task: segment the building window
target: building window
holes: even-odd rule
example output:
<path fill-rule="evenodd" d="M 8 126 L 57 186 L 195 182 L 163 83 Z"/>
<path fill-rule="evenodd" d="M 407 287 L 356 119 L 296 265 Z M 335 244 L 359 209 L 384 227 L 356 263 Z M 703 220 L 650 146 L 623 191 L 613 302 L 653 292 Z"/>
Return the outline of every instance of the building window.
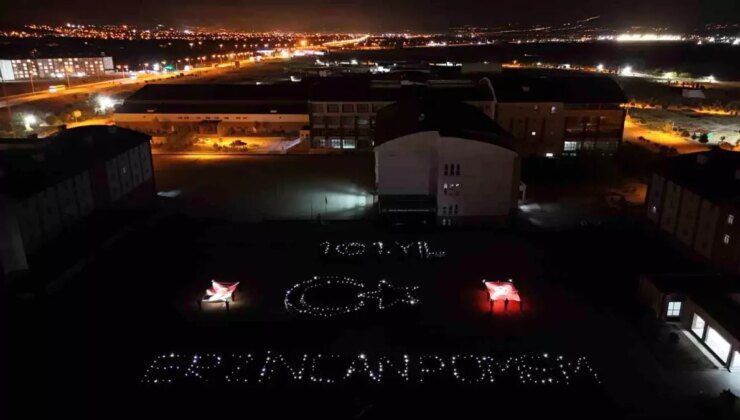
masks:
<path fill-rule="evenodd" d="M 537 132 L 536 134 L 536 131 L 532 131 L 531 134 L 531 136 L 536 136 Z"/>
<path fill-rule="evenodd" d="M 557 110 L 556 106 L 551 106 L 550 112 L 551 114 L 555 114 L 557 111 Z"/>
<path fill-rule="evenodd" d="M 727 223 L 728 225 L 732 225 L 734 222 L 734 215 L 730 214 L 727 218 Z"/>
<path fill-rule="evenodd" d="M 668 303 L 667 314 L 666 312 L 667 317 L 676 317 L 680 316 L 680 309 L 681 311 L 682 302 L 678 301 L 673 301 Z"/>
<path fill-rule="evenodd" d="M 460 164 L 456 164 L 455 169 L 455 175 L 458 176 L 460 175 Z"/>
<path fill-rule="evenodd" d="M 578 142 L 574 141 L 565 141 L 564 144 L 564 151 L 576 151 L 578 148 Z"/>
<path fill-rule="evenodd" d="M 443 185 L 443 190 L 445 195 L 447 195 L 448 191 L 448 184 L 446 183 L 444 184 Z"/>
<path fill-rule="evenodd" d="M 652 206 L 651 210 L 653 214 L 656 214 L 657 212 L 657 208 L 656 206 Z"/>
<path fill-rule="evenodd" d="M 459 195 L 460 191 L 460 185 L 461 184 L 457 183 L 455 184 L 449 184 L 449 187 L 446 183 L 445 186 L 445 194 L 448 195 L 452 195 L 456 196 Z"/>
<path fill-rule="evenodd" d="M 716 330 L 711 327 L 708 327 L 705 342 L 707 346 L 714 354 L 718 356 L 723 363 L 726 363 L 730 354 L 731 344 L 721 336 Z"/>
<path fill-rule="evenodd" d="M 729 369 L 731 372 L 736 372 L 740 371 L 740 351 L 736 350 L 733 354 L 733 357 L 732 362 Z"/>
<path fill-rule="evenodd" d="M 336 149 L 341 149 L 342 145 L 342 143 L 341 139 L 337 138 L 332 138 L 330 141 L 330 147 Z"/>
<path fill-rule="evenodd" d="M 444 167 L 444 171 L 443 173 L 446 177 L 448 174 L 448 164 L 445 164 Z"/>
<path fill-rule="evenodd" d="M 343 142 L 343 148 L 346 149 L 355 149 L 356 147 L 356 140 L 354 139 L 344 139 Z"/>
<path fill-rule="evenodd" d="M 365 113 L 369 112 L 369 105 L 367 104 L 357 104 L 356 108 L 358 113 Z"/>
<path fill-rule="evenodd" d="M 342 104 L 342 112 L 347 113 L 353 113 L 354 111 L 354 104 Z"/>
<path fill-rule="evenodd" d="M 703 338 L 704 331 L 705 325 L 705 321 L 701 317 L 696 314 L 694 314 L 692 321 L 691 328 L 692 332 L 698 336 L 699 338 Z"/>
<path fill-rule="evenodd" d="M 725 244 L 729 244 L 730 240 L 730 236 L 729 234 L 725 234 L 723 238 L 723 243 Z"/>
<path fill-rule="evenodd" d="M 456 215 L 458 214 L 458 204 L 456 204 L 455 203 L 454 208 L 453 212 L 455 216 Z"/>
<path fill-rule="evenodd" d="M 312 104 L 312 109 L 314 113 L 323 113 L 324 111 L 324 104 Z"/>
<path fill-rule="evenodd" d="M 339 105 L 337 104 L 327 104 L 327 112 L 334 113 L 338 113 L 339 111 Z"/>

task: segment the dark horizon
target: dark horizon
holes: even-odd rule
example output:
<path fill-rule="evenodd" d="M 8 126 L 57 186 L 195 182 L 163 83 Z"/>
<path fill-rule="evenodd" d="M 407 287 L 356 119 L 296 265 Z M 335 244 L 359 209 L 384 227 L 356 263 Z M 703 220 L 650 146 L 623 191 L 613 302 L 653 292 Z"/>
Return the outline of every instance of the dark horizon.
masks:
<path fill-rule="evenodd" d="M 727 18 L 740 15 L 740 3 L 732 0 L 617 0 L 610 2 L 591 0 L 564 0 L 557 2 L 541 0 L 499 0 L 489 3 L 466 0 L 455 1 L 441 0 L 410 0 L 389 4 L 380 4 L 364 0 L 327 1 L 323 0 L 300 1 L 296 0 L 264 1 L 217 0 L 206 4 L 193 0 L 164 0 L 154 3 L 140 0 L 124 3 L 108 0 L 69 0 L 62 5 L 52 0 L 23 0 L 14 5 L 14 14 L 2 14 L 1 23 L 39 23 L 116 24 L 149 25 L 162 24 L 178 28 L 201 27 L 241 30 L 328 31 L 389 31 L 416 30 L 437 31 L 460 25 L 492 26 L 512 23 L 529 25 L 540 24 L 562 24 L 601 15 L 596 25 L 611 28 L 627 28 L 631 26 L 658 26 L 678 31 L 689 30 L 711 23 L 734 23 Z"/>

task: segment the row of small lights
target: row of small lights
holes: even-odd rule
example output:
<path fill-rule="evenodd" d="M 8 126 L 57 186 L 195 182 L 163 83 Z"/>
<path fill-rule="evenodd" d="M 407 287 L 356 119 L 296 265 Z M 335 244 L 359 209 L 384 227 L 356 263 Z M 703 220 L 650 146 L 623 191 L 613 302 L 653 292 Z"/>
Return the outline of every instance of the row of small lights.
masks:
<path fill-rule="evenodd" d="M 288 311 L 305 315 L 322 318 L 331 318 L 357 311 L 363 308 L 365 304 L 364 300 L 358 299 L 356 303 L 349 305 L 335 307 L 323 305 L 312 305 L 306 299 L 306 294 L 311 290 L 322 287 L 327 287 L 342 286 L 355 288 L 359 290 L 364 290 L 364 283 L 358 281 L 350 277 L 334 276 L 325 276 L 321 277 L 315 276 L 311 279 L 294 285 L 285 293 L 284 305 Z"/>
<path fill-rule="evenodd" d="M 418 291 L 419 286 L 396 287 L 396 286 L 391 285 L 387 280 L 383 279 L 379 281 L 378 289 L 373 291 L 360 293 L 357 297 L 365 299 L 375 299 L 377 302 L 377 307 L 380 311 L 394 306 L 400 303 L 408 304 L 412 306 L 417 304 L 420 301 L 412 296 L 412 292 Z M 397 293 L 401 291 L 404 293 L 403 297 L 392 300 L 390 303 L 384 303 L 384 295 L 389 289 Z"/>
<path fill-rule="evenodd" d="M 345 357 L 335 354 L 302 354 L 296 364 L 291 365 L 283 354 L 267 350 L 260 369 L 250 372 L 249 367 L 258 360 L 253 353 L 233 353 L 225 357 L 217 353 L 191 354 L 170 353 L 157 356 L 149 365 L 141 381 L 147 384 L 175 384 L 180 382 L 213 383 L 270 383 L 280 379 L 296 382 L 335 384 L 352 380 L 363 379 L 379 384 L 389 377 L 384 375 L 389 371 L 391 377 L 402 382 L 420 384 L 442 379 L 444 375 L 451 375 L 457 383 L 470 384 L 504 382 L 513 380 L 525 385 L 569 385 L 575 382 L 590 381 L 593 385 L 602 383 L 598 375 L 583 356 L 568 360 L 562 355 L 551 357 L 548 353 L 526 354 L 501 358 L 487 355 L 460 355 L 424 354 L 414 357 L 405 354 L 399 359 L 382 356 L 376 357 L 377 369 L 373 370 L 371 361 L 365 353 Z M 341 370 L 335 366 L 329 369 L 321 362 L 336 361 L 347 367 Z"/>
<path fill-rule="evenodd" d="M 367 307 L 366 302 L 371 299 L 377 301 L 377 310 L 383 310 L 402 303 L 414 306 L 420 301 L 411 295 L 418 290 L 419 286 L 394 286 L 384 279 L 380 280 L 377 290 L 365 292 L 365 284 L 350 277 L 334 276 L 315 276 L 311 279 L 293 285 L 286 293 L 284 300 L 285 309 L 290 312 L 318 318 L 332 318 L 358 311 Z M 340 306 L 317 305 L 309 302 L 307 295 L 310 291 L 321 288 L 337 287 L 352 287 L 357 290 L 356 301 L 351 304 Z M 384 295 L 390 291 L 402 296 L 388 302 L 384 301 Z"/>
<path fill-rule="evenodd" d="M 378 256 L 389 255 L 393 254 L 393 250 L 380 240 L 368 243 L 356 241 L 333 243 L 329 241 L 322 241 L 320 246 L 323 256 L 329 256 L 334 253 L 339 256 L 350 258 L 358 257 L 372 254 Z M 418 252 L 417 256 L 422 259 L 436 259 L 446 257 L 445 251 L 433 251 L 427 241 L 413 241 L 406 244 L 395 241 L 390 245 L 394 245 L 400 250 L 404 256 L 411 256 L 410 249 L 415 246 Z"/>

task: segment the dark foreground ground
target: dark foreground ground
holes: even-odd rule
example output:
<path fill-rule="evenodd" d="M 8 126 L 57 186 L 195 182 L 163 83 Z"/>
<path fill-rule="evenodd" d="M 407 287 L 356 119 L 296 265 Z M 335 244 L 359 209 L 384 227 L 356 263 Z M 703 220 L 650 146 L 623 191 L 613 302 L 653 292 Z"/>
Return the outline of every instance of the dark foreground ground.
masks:
<path fill-rule="evenodd" d="M 285 186 L 301 181 L 310 189 L 349 174 L 340 186 L 368 183 L 366 158 L 319 160 L 329 178 L 309 177 L 290 157 L 242 158 L 241 165 L 212 166 L 212 160 L 158 167 L 159 190 L 181 189 L 177 198 L 162 199 L 157 218 L 137 224 L 118 240 L 101 247 L 87 266 L 43 294 L 13 294 L 4 297 L 5 343 L 8 410 L 23 409 L 24 418 L 201 418 L 208 416 L 267 418 L 334 418 L 461 417 L 505 415 L 583 418 L 696 418 L 710 413 L 703 402 L 717 391 L 692 381 L 684 366 L 666 365 L 638 328 L 641 313 L 634 304 L 638 276 L 643 273 L 696 271 L 628 212 L 607 222 L 564 224 L 555 230 L 533 225 L 527 214 L 520 214 L 509 227 L 493 230 L 393 230 L 369 220 L 333 220 L 322 225 L 303 217 L 247 224 L 242 200 L 255 199 L 254 208 L 268 208 L 276 197 L 292 202 L 293 192 Z M 414 306 L 402 302 L 385 310 L 369 307 L 334 319 L 315 319 L 286 311 L 285 292 L 299 282 L 325 275 L 350 276 L 373 290 L 383 278 L 397 287 L 417 287 Z M 385 379 L 378 383 L 362 370 L 332 384 L 311 382 L 309 373 L 298 369 L 302 356 L 335 355 L 338 361 L 314 369 L 324 378 L 341 379 L 362 354 L 374 366 L 383 356 L 396 363 L 406 354 L 411 358 L 410 381 L 399 380 L 399 369 L 386 366 Z M 505 314 L 500 304 L 491 315 L 480 283 L 482 279 L 513 279 L 525 301 L 523 312 L 514 303 Z M 352 241 L 389 243 L 393 254 L 349 259 L 322 256 L 323 242 L 335 244 Z M 242 282 L 237 299 L 228 313 L 219 305 L 197 306 L 211 279 Z M 533 383 L 522 379 L 515 368 L 535 369 L 543 359 L 563 356 L 568 381 L 558 369 L 548 371 L 559 383 Z M 401 255 L 393 243 L 406 244 L 426 240 L 432 250 L 445 252 L 444 258 L 428 259 Z M 341 306 L 356 298 L 344 289 L 311 296 L 326 306 Z M 275 366 L 263 381 L 261 367 L 268 356 L 284 358 L 294 371 Z M 448 362 L 439 373 L 423 373 L 423 357 L 439 356 Z M 493 374 L 477 365 L 484 356 L 504 363 Z M 276 196 L 240 194 L 261 183 Z M 258 362 L 241 365 L 234 362 L 236 355 L 252 355 Z M 570 370 L 578 360 L 585 360 L 598 376 L 586 370 Z M 229 181 L 210 173 L 232 169 Z M 460 358 L 456 377 L 450 364 L 453 356 Z"/>
<path fill-rule="evenodd" d="M 236 224 L 171 216 L 150 227 L 145 225 L 118 243 L 82 273 L 49 297 L 24 300 L 10 299 L 13 372 L 25 381 L 16 382 L 22 400 L 45 393 L 50 403 L 25 408 L 36 415 L 48 410 L 78 417 L 128 418 L 144 413 L 191 418 L 212 413 L 252 417 L 302 415 L 336 418 L 382 418 L 405 415 L 512 413 L 517 414 L 554 413 L 621 417 L 637 413 L 675 413 L 672 390 L 655 375 L 659 368 L 623 316 L 630 313 L 638 270 L 675 264 L 652 240 L 634 241 L 637 230 L 605 233 L 589 230 L 559 234 L 522 233 L 514 229 L 473 232 L 396 232 L 361 222 L 338 223 L 323 226 L 301 223 Z M 505 379 L 493 383 L 463 384 L 448 373 L 428 384 L 374 383 L 362 375 L 341 385 L 313 384 L 283 376 L 263 385 L 255 381 L 258 370 L 247 375 L 251 383 L 231 384 L 202 372 L 210 381 L 189 380 L 174 374 L 175 384 L 142 383 L 149 365 L 160 355 L 252 354 L 261 358 L 269 350 L 294 362 L 303 354 L 333 353 L 350 360 L 360 353 L 372 358 L 429 355 L 488 355 L 498 358 L 526 355 L 562 355 L 571 361 L 585 355 L 600 378 L 583 377 L 568 385 L 531 385 Z M 314 320 L 286 312 L 283 300 L 288 288 L 315 275 L 348 275 L 373 287 L 383 277 L 397 285 L 418 286 L 418 306 L 401 305 L 384 311 L 370 310 L 331 320 Z M 327 260 L 320 255 L 321 241 L 396 241 L 427 240 L 434 249 L 447 251 L 445 258 L 434 261 L 375 257 L 349 261 Z M 479 280 L 513 277 L 526 303 L 522 314 L 513 303 L 505 315 L 500 306 L 490 315 Z M 196 302 L 212 278 L 242 282 L 238 299 L 227 314 L 218 304 L 198 310 Z M 181 359 L 177 364 L 184 370 L 191 365 Z"/>

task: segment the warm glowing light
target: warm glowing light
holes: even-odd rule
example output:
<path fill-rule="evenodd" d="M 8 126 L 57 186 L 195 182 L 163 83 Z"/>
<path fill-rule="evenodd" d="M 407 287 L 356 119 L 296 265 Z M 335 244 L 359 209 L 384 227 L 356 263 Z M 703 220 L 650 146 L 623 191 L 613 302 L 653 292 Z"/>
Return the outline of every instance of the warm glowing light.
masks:
<path fill-rule="evenodd" d="M 32 129 L 32 125 L 33 125 L 37 124 L 38 120 L 36 116 L 32 114 L 27 114 L 23 116 L 23 122 L 27 131 L 31 131 Z"/>
<path fill-rule="evenodd" d="M 103 113 L 113 108 L 114 107 L 114 103 L 113 99 L 107 96 L 99 96 L 98 95 L 97 100 L 98 109 Z"/>
<path fill-rule="evenodd" d="M 204 301 L 213 302 L 218 302 L 230 300 L 233 300 L 233 294 L 240 282 L 219 282 L 212 280 L 212 287 L 206 290 L 206 295 L 203 299 Z"/>
<path fill-rule="evenodd" d="M 521 299 L 518 291 L 512 281 L 487 281 L 483 280 L 489 294 L 489 300 L 493 301 L 506 300 L 519 302 Z"/>
<path fill-rule="evenodd" d="M 623 34 L 617 35 L 614 39 L 619 42 L 643 42 L 666 41 L 679 41 L 683 40 L 683 37 L 679 35 L 663 34 L 645 33 L 647 34 L 634 34 L 627 33 Z"/>

